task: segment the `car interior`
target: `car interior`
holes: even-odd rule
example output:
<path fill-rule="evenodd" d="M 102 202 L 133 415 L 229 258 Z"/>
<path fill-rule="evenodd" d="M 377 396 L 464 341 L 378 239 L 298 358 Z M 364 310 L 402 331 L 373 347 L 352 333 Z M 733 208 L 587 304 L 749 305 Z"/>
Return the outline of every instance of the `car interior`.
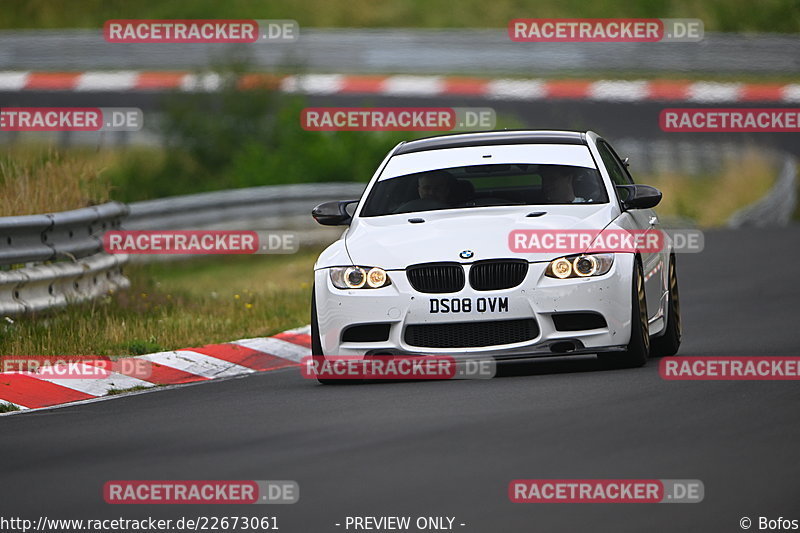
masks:
<path fill-rule="evenodd" d="M 564 165 L 518 164 L 491 164 L 448 168 L 400 176 L 379 181 L 371 191 L 361 215 L 367 217 L 411 212 L 474 207 L 512 205 L 544 205 L 586 203 L 606 203 L 608 199 L 597 169 Z M 427 179 L 438 182 L 445 191 L 438 198 L 422 197 L 420 193 L 420 180 Z M 547 185 L 567 181 L 567 196 L 554 197 L 546 192 Z"/>

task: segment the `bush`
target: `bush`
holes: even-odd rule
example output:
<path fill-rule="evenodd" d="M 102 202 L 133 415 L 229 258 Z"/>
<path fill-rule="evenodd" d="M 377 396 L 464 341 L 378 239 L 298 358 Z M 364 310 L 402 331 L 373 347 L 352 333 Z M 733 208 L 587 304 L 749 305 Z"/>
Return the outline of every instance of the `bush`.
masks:
<path fill-rule="evenodd" d="M 315 132 L 302 130 L 299 116 L 306 103 L 302 96 L 288 95 L 265 89 L 240 91 L 230 83 L 218 93 L 196 93 L 176 95 L 169 98 L 162 126 L 166 136 L 165 150 L 154 153 L 152 149 L 132 149 L 109 174 L 114 186 L 114 198 L 127 202 L 151 198 L 223 189 L 277 184 L 331 181 L 367 181 L 390 148 L 402 140 L 412 137 L 408 132 Z"/>

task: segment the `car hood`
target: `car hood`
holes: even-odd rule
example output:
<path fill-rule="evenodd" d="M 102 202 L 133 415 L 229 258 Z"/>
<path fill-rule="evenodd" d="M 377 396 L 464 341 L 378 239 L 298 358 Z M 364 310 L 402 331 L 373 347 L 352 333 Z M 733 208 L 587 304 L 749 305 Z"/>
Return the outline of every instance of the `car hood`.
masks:
<path fill-rule="evenodd" d="M 617 216 L 613 204 L 588 205 L 489 207 L 410 213 L 377 217 L 357 218 L 345 234 L 345 242 L 348 253 L 354 264 L 365 266 L 376 266 L 389 270 L 403 269 L 412 264 L 443 261 L 469 262 L 495 258 L 523 258 L 529 261 L 548 261 L 564 254 L 552 253 L 515 253 L 509 249 L 509 233 L 514 230 L 579 230 L 599 230 L 604 228 Z M 461 258 L 459 254 L 468 249 L 474 254 L 470 259 Z M 525 215 L 542 212 L 542 216 L 530 217 Z M 411 223 L 408 219 L 424 219 L 419 223 Z"/>

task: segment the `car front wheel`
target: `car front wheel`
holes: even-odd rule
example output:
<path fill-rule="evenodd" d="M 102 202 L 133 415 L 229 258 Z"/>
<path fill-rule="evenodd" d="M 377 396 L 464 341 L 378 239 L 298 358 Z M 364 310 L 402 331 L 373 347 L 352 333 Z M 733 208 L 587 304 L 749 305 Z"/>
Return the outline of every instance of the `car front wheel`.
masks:
<path fill-rule="evenodd" d="M 610 353 L 597 355 L 601 362 L 609 368 L 630 368 L 643 366 L 647 362 L 650 346 L 649 330 L 643 270 L 641 262 L 637 259 L 632 282 L 632 303 L 631 336 L 627 349 L 623 352 Z"/>
<path fill-rule="evenodd" d="M 682 329 L 680 311 L 680 302 L 675 261 L 675 256 L 670 257 L 668 288 L 667 321 L 663 335 L 653 339 L 651 349 L 651 354 L 658 357 L 675 355 L 680 348 L 682 336 Z"/>
<path fill-rule="evenodd" d="M 320 368 L 325 361 L 325 357 L 322 349 L 317 314 L 315 292 L 315 288 L 312 284 L 311 315 L 311 341 L 312 359 L 316 367 Z M 317 377 L 317 381 L 321 384 L 328 385 L 335 385 L 359 383 L 362 381 L 360 380 L 334 379 L 329 379 Z"/>

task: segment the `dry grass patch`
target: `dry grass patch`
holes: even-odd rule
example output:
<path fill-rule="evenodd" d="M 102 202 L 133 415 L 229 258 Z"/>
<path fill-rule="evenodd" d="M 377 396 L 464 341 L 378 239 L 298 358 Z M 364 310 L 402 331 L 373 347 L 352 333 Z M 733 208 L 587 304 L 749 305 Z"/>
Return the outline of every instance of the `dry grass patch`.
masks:
<path fill-rule="evenodd" d="M 75 209 L 108 201 L 111 190 L 110 182 L 104 175 L 103 171 L 111 162 L 114 156 L 107 152 L 70 151 L 66 152 L 50 148 L 32 147 L 9 148 L 0 155 L 0 216 L 7 216 L 37 214 Z"/>
<path fill-rule="evenodd" d="M 689 176 L 674 174 L 662 174 L 638 177 L 636 181 L 657 187 L 663 192 L 663 200 L 656 209 L 662 215 L 692 219 L 699 227 L 714 227 L 723 226 L 734 212 L 762 198 L 770 189 L 777 177 L 779 169 L 762 154 L 754 149 L 748 151 L 739 159 L 727 161 L 723 169 L 719 174 L 707 176 Z"/>

